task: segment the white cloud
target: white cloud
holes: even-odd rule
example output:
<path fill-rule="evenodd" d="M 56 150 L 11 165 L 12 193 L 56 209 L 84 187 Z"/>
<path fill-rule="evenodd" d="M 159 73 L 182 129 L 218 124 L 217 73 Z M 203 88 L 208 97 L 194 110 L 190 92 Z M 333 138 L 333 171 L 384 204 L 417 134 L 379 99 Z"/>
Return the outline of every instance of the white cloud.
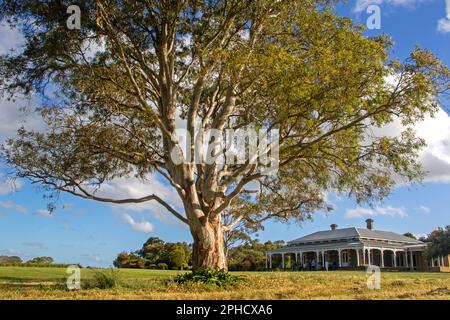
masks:
<path fill-rule="evenodd" d="M 40 210 L 36 210 L 33 214 L 33 215 L 46 218 L 51 218 L 55 217 L 47 210 L 43 209 L 38 209 Z"/>
<path fill-rule="evenodd" d="M 183 206 L 176 190 L 170 186 L 163 183 L 155 175 L 148 177 L 147 181 L 141 181 L 140 179 L 133 177 L 125 177 L 108 182 L 103 185 L 97 193 L 97 195 L 104 197 L 116 199 L 133 198 L 141 198 L 155 193 L 179 212 L 183 213 Z M 113 205 L 114 208 L 121 212 L 124 210 L 142 213 L 150 213 L 161 221 L 172 223 L 177 223 L 180 221 L 165 209 L 165 208 L 155 201 L 152 201 L 139 204 Z"/>
<path fill-rule="evenodd" d="M 16 136 L 18 129 L 23 126 L 28 130 L 33 130 L 42 131 L 45 125 L 40 115 L 35 110 L 33 106 L 34 101 L 32 98 L 16 97 L 15 100 L 0 100 L 0 110 L 1 114 L 0 125 L 0 141 L 6 138 Z"/>
<path fill-rule="evenodd" d="M 423 206 L 420 206 L 416 208 L 415 209 L 415 210 L 420 211 L 423 213 L 427 214 L 431 212 L 431 209 L 429 207 L 425 206 L 421 205 Z"/>
<path fill-rule="evenodd" d="M 416 135 L 420 138 L 424 139 L 427 146 L 422 149 L 419 155 L 421 163 L 426 173 L 425 182 L 450 182 L 450 115 L 440 108 L 434 117 L 427 117 L 425 120 L 415 124 L 412 128 L 416 131 Z M 372 131 L 375 136 L 389 136 L 393 137 L 398 136 L 406 129 L 397 118 L 395 121 L 380 129 L 374 127 Z"/>
<path fill-rule="evenodd" d="M 11 209 L 21 213 L 26 213 L 27 211 L 28 210 L 24 207 L 20 205 L 13 203 L 9 201 L 0 201 L 0 207 L 2 207 L 6 209 Z"/>
<path fill-rule="evenodd" d="M 5 195 L 18 190 L 22 188 L 22 182 L 19 180 L 15 180 L 7 179 L 3 181 L 0 181 L 0 195 Z M 0 178 L 3 176 L 0 172 Z"/>
<path fill-rule="evenodd" d="M 131 226 L 134 231 L 148 233 L 153 231 L 154 227 L 150 222 L 143 220 L 140 222 L 135 221 L 131 216 L 130 214 L 124 213 L 122 215 L 122 220 L 123 218 L 124 222 Z"/>
<path fill-rule="evenodd" d="M 36 249 L 48 249 L 48 247 L 44 244 L 40 242 L 23 242 L 22 245 Z"/>
<path fill-rule="evenodd" d="M 362 208 L 346 209 L 346 217 L 349 218 L 373 217 L 376 216 L 389 216 L 394 217 L 399 216 L 397 217 L 403 218 L 407 216 L 406 210 L 403 207 L 399 208 L 388 206 L 386 207 L 366 208 Z"/>
<path fill-rule="evenodd" d="M 35 112 L 32 106 L 34 101 L 33 98 L 27 98 L 22 96 L 18 96 L 13 100 L 8 101 L 7 99 L 0 100 L 0 111 L 1 115 L 0 122 L 0 142 L 6 138 L 15 136 L 18 129 L 22 126 L 30 130 L 40 130 L 44 128 L 44 124 L 40 116 Z M 17 29 L 13 29 L 8 26 L 0 25 L 0 54 L 5 54 L 13 50 L 19 51 L 24 42 L 21 33 Z"/>
<path fill-rule="evenodd" d="M 0 25 L 0 37 L 2 40 L 0 43 L 0 54 L 6 54 L 10 52 L 12 50 L 17 50 L 24 42 L 23 36 L 21 34 L 17 29 L 13 29 L 8 26 L 4 25 Z"/>
<path fill-rule="evenodd" d="M 420 155 L 423 166 L 427 173 L 425 180 L 429 182 L 450 182 L 450 116 L 443 110 L 441 108 L 433 118 L 429 117 L 424 121 L 417 124 L 414 128 L 416 131 L 418 136 L 425 140 L 427 144 L 426 148 L 423 149 Z"/>
<path fill-rule="evenodd" d="M 450 31 L 450 0 L 446 0 L 446 18 L 440 19 L 438 22 L 438 31 L 444 33 L 449 33 Z"/>
<path fill-rule="evenodd" d="M 443 18 L 443 19 L 438 20 L 438 31 L 444 33 L 449 33 L 450 31 L 450 19 L 446 18 L 448 19 Z"/>

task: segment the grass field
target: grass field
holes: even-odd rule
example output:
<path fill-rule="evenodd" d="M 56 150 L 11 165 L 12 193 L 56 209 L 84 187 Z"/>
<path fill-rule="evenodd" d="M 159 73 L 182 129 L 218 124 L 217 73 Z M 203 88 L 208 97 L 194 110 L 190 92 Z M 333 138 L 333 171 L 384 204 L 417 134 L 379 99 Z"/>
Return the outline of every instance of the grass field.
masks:
<path fill-rule="evenodd" d="M 175 271 L 145 270 L 119 270 L 120 287 L 112 289 L 84 289 L 76 291 L 66 290 L 65 283 L 66 276 L 65 269 L 56 268 L 0 267 L 0 299 L 181 299 L 185 300 L 190 299 L 446 299 L 450 300 L 450 274 L 428 273 L 382 273 L 381 290 L 369 290 L 366 285 L 367 275 L 363 272 L 348 272 L 344 271 L 334 272 L 251 272 L 235 274 L 243 278 L 242 284 L 230 289 L 223 289 L 215 287 L 200 285 L 178 285 L 170 281 L 179 272 Z M 92 280 L 95 270 L 81 269 L 82 285 Z"/>

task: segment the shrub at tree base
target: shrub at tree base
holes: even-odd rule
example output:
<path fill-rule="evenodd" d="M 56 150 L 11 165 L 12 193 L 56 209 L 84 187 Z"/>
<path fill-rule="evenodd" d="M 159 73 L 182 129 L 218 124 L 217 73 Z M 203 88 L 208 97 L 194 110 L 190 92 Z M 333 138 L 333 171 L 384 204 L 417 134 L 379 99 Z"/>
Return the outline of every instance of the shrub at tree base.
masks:
<path fill-rule="evenodd" d="M 232 275 L 224 270 L 202 269 L 195 272 L 191 272 L 178 275 L 175 279 L 175 282 L 179 284 L 188 284 L 197 283 L 211 285 L 215 285 L 219 287 L 227 287 L 234 286 L 238 284 L 243 281 L 241 278 Z"/>
<path fill-rule="evenodd" d="M 88 288 L 93 289 L 110 289 L 114 288 L 119 287 L 121 283 L 120 279 L 120 275 L 118 270 L 110 269 L 107 271 L 96 271 L 93 276 L 92 281 L 91 279 L 88 283 Z"/>

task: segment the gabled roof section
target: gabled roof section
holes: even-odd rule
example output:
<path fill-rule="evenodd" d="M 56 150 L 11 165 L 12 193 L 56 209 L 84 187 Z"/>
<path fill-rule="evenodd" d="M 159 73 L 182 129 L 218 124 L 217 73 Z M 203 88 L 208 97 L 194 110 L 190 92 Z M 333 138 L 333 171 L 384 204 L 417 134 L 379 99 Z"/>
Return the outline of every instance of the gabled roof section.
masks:
<path fill-rule="evenodd" d="M 359 238 L 358 231 L 353 227 L 349 228 L 339 229 L 333 230 L 321 231 L 313 233 L 308 235 L 288 242 L 288 244 L 297 244 L 313 242 L 329 241 L 334 240 L 346 239 Z"/>
<path fill-rule="evenodd" d="M 385 240 L 405 243 L 416 244 L 422 244 L 423 242 L 392 232 L 387 231 L 373 230 L 366 229 L 362 228 L 356 228 L 361 238 L 375 239 L 380 240 Z"/>
<path fill-rule="evenodd" d="M 408 244 L 423 244 L 423 242 L 392 232 L 376 230 L 371 230 L 362 228 L 350 227 L 352 228 L 347 228 L 332 230 L 321 231 L 310 234 L 288 242 L 288 245 L 301 244 L 311 243 L 318 242 L 326 242 L 336 240 L 334 241 L 353 239 L 369 239 L 382 240 L 394 242 L 398 242 Z"/>

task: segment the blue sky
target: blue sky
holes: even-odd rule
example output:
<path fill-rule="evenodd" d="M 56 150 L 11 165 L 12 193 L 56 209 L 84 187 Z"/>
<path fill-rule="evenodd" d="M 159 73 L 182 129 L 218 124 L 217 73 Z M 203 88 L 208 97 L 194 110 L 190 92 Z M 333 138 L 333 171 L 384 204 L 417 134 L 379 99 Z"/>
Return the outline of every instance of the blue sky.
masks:
<path fill-rule="evenodd" d="M 0 172 L 0 254 L 18 255 L 25 259 L 43 255 L 55 257 L 55 261 L 95 266 L 109 266 L 118 252 L 138 249 L 149 236 L 157 236 L 167 241 L 192 241 L 187 227 L 176 221 L 162 208 L 154 204 L 122 207 L 86 201 L 67 195 L 61 195 L 57 210 L 50 216 L 46 210 L 47 201 L 43 198 L 44 192 L 24 181 L 16 181 L 15 186 L 6 179 L 7 168 L 1 167 Z M 436 227 L 450 224 L 450 117 L 443 110 L 433 119 L 429 119 L 416 126 L 418 134 L 428 142 L 428 146 L 420 155 L 425 168 L 429 173 L 422 185 L 396 188 L 390 197 L 373 209 L 359 208 L 352 200 L 329 193 L 328 198 L 335 207 L 334 211 L 326 215 L 318 211 L 312 222 L 306 222 L 301 226 L 294 224 L 287 225 L 275 222 L 266 223 L 264 231 L 259 233 L 260 240 L 289 240 L 314 231 L 328 229 L 330 224 L 335 223 L 341 227 L 352 226 L 364 226 L 364 220 L 371 217 L 375 220 L 375 228 L 403 233 L 409 231 L 419 235 L 427 234 Z M 415 45 L 430 49 L 450 66 L 450 3 L 443 0 L 375 0 L 371 1 L 359 0 L 338 7 L 340 12 L 364 24 L 369 15 L 365 11 L 367 4 L 378 4 L 382 10 L 381 30 L 370 31 L 367 35 L 388 34 L 396 41 L 391 56 L 404 59 Z M 24 119 L 29 127 L 39 127 L 40 121 L 29 113 L 19 113 L 18 107 L 31 104 L 25 100 L 19 99 L 15 102 L 0 101 L 0 138 L 11 136 Z M 111 182 L 106 188 L 107 195 L 140 195 L 143 191 L 156 190 L 162 192 L 164 198 L 176 207 L 180 206 L 175 193 L 158 180 L 150 186 L 144 186 L 135 180 Z M 5 51 L 20 45 L 20 37 L 16 32 L 0 26 L 0 51 Z M 390 132 L 401 130 L 400 125 L 393 124 Z"/>

